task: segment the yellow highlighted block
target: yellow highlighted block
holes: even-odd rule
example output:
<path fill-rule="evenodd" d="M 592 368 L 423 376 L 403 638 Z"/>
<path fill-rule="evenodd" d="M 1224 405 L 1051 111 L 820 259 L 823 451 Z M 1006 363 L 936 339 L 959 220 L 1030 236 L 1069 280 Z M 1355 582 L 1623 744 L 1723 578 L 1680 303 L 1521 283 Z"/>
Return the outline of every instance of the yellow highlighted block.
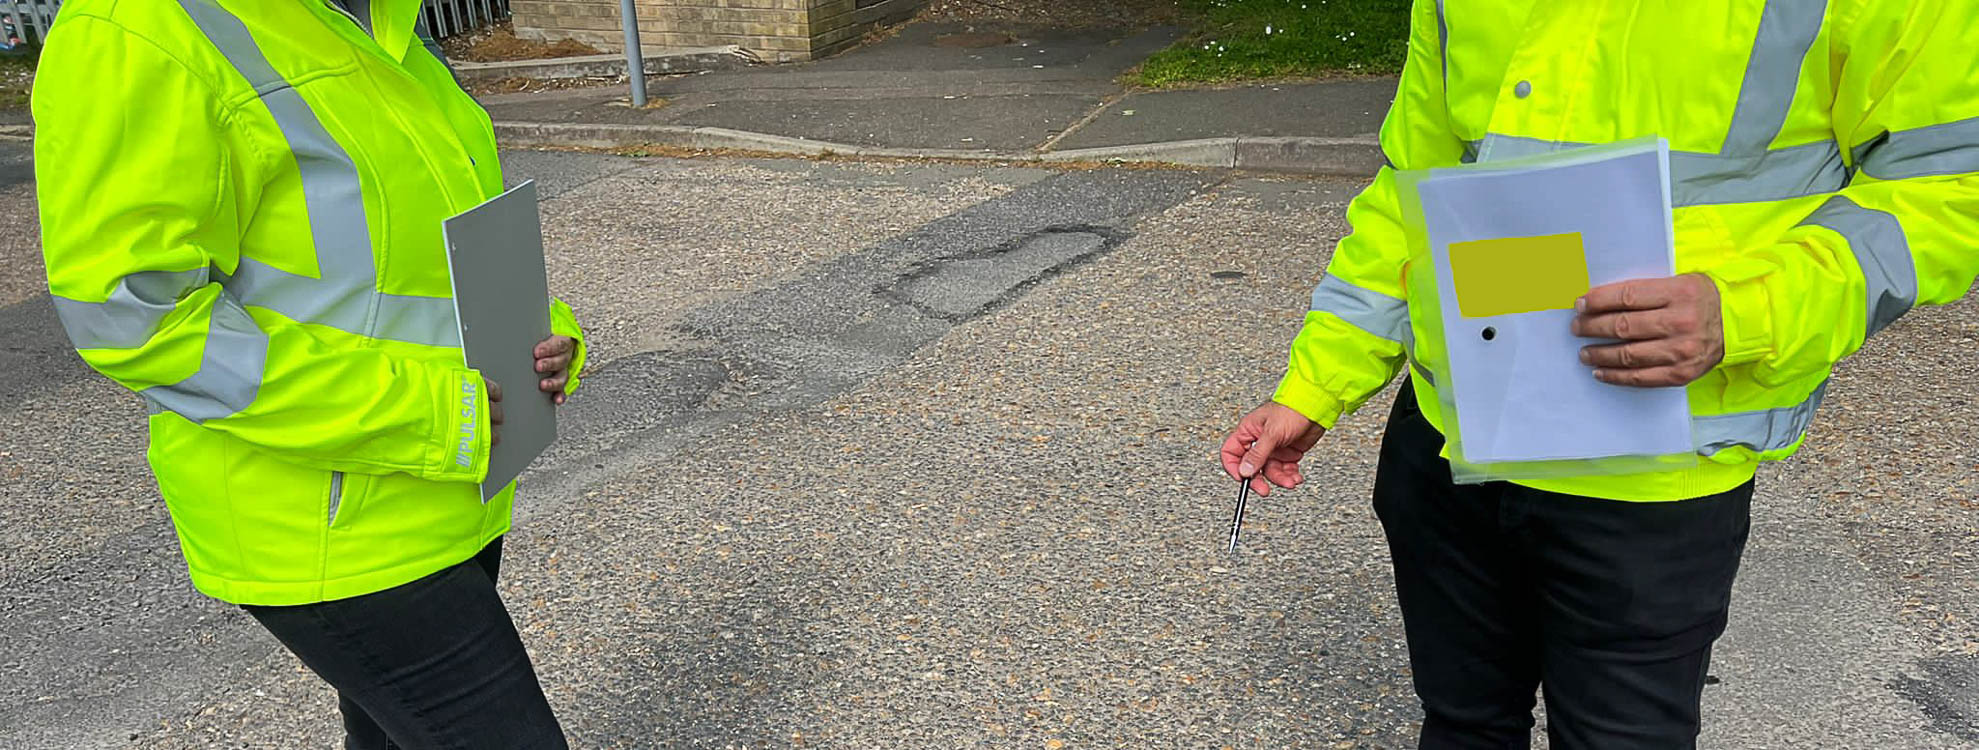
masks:
<path fill-rule="evenodd" d="M 1582 235 L 1577 233 L 1507 238 L 1451 243 L 1448 250 L 1459 310 L 1464 317 L 1475 318 L 1572 308 L 1577 299 L 1591 290 Z"/>

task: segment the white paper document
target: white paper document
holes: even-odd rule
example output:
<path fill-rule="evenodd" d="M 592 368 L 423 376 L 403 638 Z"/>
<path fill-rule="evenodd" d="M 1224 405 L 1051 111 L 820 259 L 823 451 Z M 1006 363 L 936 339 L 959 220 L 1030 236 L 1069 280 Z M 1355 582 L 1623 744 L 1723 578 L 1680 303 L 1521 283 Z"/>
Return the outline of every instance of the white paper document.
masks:
<path fill-rule="evenodd" d="M 454 296 L 466 364 L 502 386 L 504 421 L 500 428 L 501 442 L 492 449 L 488 474 L 481 487 L 483 503 L 493 498 L 552 443 L 557 436 L 556 409 L 550 395 L 538 390 L 539 375 L 535 371 L 534 346 L 550 335 L 548 290 L 537 194 L 532 180 L 443 223 Z"/>
<path fill-rule="evenodd" d="M 1573 336 L 1574 301 L 1591 288 L 1626 280 L 1672 276 L 1674 259 L 1666 145 L 1658 144 L 1585 156 L 1562 155 L 1546 166 L 1440 171 L 1416 183 L 1436 275 L 1450 381 L 1437 386 L 1453 389 L 1462 461 L 1477 464 L 1684 454 L 1694 451 L 1684 388 L 1635 388 L 1601 384 L 1578 358 L 1581 347 L 1612 342 Z"/>

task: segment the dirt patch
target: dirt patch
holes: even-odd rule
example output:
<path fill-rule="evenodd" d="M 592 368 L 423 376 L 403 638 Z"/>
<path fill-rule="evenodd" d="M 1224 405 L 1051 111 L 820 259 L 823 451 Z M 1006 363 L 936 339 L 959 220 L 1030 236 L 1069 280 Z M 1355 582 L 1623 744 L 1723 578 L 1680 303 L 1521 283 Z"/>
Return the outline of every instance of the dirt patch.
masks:
<path fill-rule="evenodd" d="M 1183 24 L 1188 18 L 1177 0 L 933 0 L 920 16 L 924 20 L 942 22 L 1005 22 L 1044 25 L 1064 28 L 1131 27 Z"/>
<path fill-rule="evenodd" d="M 510 94 L 543 92 L 547 91 L 627 85 L 626 78 L 622 76 L 560 79 L 545 79 L 525 77 L 517 77 L 463 82 L 463 88 L 476 97 Z M 658 77 L 648 77 L 650 81 Z"/>
<path fill-rule="evenodd" d="M 0 110 L 26 109 L 29 105 L 31 92 L 35 75 L 36 58 L 30 55 L 8 55 L 0 58 Z"/>
<path fill-rule="evenodd" d="M 515 36 L 511 24 L 505 22 L 495 27 L 441 42 L 442 47 L 451 61 L 492 62 L 559 58 L 603 54 L 600 50 L 583 43 L 568 39 L 550 42 L 524 40 Z"/>

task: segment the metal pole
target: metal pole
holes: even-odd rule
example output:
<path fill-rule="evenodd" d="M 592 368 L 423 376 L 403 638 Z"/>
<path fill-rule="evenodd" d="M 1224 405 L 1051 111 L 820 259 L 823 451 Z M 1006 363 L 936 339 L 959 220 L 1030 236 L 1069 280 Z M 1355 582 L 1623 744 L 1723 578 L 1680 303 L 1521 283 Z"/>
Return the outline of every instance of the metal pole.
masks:
<path fill-rule="evenodd" d="M 625 52 L 631 89 L 632 107 L 642 108 L 647 105 L 646 78 L 644 73 L 643 54 L 640 44 L 636 10 L 634 0 L 621 0 L 621 16 L 625 46 Z"/>

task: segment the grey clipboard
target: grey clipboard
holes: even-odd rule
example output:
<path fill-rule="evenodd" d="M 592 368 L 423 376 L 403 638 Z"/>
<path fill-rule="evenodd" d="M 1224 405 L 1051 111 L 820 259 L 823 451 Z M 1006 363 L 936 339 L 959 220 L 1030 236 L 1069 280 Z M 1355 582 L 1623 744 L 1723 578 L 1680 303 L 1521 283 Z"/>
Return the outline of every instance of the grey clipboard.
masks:
<path fill-rule="evenodd" d="M 501 441 L 491 452 L 487 477 L 481 487 L 483 502 L 493 499 L 557 438 L 556 411 L 551 394 L 540 392 L 533 353 L 535 345 L 550 335 L 547 280 L 536 186 L 530 181 L 442 223 L 465 363 L 502 387 L 504 422 L 500 429 Z"/>

